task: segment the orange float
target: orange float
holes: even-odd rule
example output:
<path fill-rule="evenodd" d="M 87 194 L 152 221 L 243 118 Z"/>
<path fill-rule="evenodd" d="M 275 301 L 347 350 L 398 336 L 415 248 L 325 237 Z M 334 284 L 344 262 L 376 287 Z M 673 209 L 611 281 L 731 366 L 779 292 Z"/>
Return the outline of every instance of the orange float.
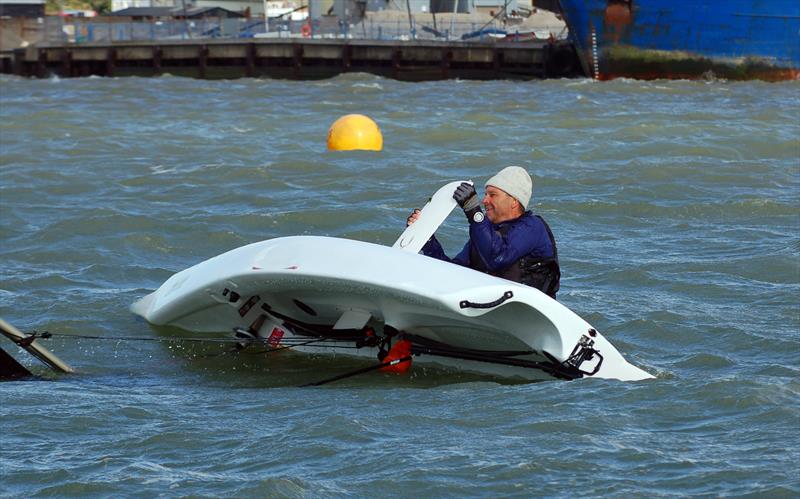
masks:
<path fill-rule="evenodd" d="M 381 368 L 380 371 L 398 374 L 402 374 L 408 371 L 412 364 L 410 357 L 412 353 L 411 348 L 412 345 L 410 341 L 405 339 L 401 339 L 392 346 L 386 356 L 381 360 L 384 364 L 403 359 L 408 359 L 391 365 L 387 365 Z"/>

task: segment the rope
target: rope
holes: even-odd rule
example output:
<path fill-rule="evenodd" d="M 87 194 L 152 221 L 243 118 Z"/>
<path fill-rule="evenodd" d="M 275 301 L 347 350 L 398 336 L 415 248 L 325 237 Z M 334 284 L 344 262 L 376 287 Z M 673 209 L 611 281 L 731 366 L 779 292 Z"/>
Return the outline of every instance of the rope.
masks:
<path fill-rule="evenodd" d="M 150 337 L 112 336 L 102 336 L 78 334 L 50 333 L 41 333 L 40 338 L 56 337 L 108 341 L 134 341 L 167 342 L 203 343 L 226 344 L 236 344 L 240 343 L 255 344 L 261 344 L 268 343 L 268 338 L 246 339 L 224 338 L 188 338 L 174 337 L 170 338 Z M 282 346 L 274 349 L 266 350 L 266 352 L 315 343 L 332 342 L 336 341 L 335 339 L 325 338 L 315 338 L 310 340 L 306 338 L 290 338 L 279 341 Z M 354 346 L 338 346 L 338 348 L 357 348 Z M 316 345 L 323 347 L 337 347 L 334 345 Z"/>
<path fill-rule="evenodd" d="M 112 336 L 101 336 L 78 334 L 50 333 L 52 337 L 70 338 L 96 340 L 113 341 L 144 341 L 167 342 L 183 342 L 206 343 L 239 343 L 245 341 L 232 338 L 228 339 L 212 338 L 185 338 L 175 337 L 171 338 L 149 337 Z M 250 342 L 266 342 L 266 339 L 261 340 L 247 340 Z"/>

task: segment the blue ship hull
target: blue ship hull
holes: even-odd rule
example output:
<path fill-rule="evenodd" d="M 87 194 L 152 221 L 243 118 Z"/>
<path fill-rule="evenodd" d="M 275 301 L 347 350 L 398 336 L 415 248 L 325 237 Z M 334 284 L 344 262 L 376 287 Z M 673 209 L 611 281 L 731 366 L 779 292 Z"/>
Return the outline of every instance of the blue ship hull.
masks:
<path fill-rule="evenodd" d="M 598 79 L 625 77 L 644 79 L 667 78 L 693 78 L 714 77 L 732 79 L 752 79 L 777 80 L 800 79 L 800 0 L 697 0 L 689 2 L 677 2 L 673 0 L 560 0 L 564 17 L 586 73 Z"/>

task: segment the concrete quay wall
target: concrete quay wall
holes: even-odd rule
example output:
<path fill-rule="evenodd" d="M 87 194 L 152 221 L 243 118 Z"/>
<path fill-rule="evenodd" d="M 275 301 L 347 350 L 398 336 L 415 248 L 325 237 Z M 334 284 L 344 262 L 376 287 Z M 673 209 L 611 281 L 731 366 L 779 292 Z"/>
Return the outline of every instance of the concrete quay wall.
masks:
<path fill-rule="evenodd" d="M 2 54 L 0 65 L 2 72 L 28 77 L 46 78 L 55 75 L 59 77 L 106 76 L 156 76 L 166 74 L 207 79 L 250 77 L 266 77 L 296 79 L 318 79 L 332 77 L 345 72 L 365 72 L 401 80 L 416 81 L 456 78 L 469 79 L 533 79 L 584 76 L 573 45 L 566 41 L 487 42 L 401 41 L 337 39 L 296 38 L 217 40 L 211 39 L 73 44 L 65 45 L 33 45 Z"/>

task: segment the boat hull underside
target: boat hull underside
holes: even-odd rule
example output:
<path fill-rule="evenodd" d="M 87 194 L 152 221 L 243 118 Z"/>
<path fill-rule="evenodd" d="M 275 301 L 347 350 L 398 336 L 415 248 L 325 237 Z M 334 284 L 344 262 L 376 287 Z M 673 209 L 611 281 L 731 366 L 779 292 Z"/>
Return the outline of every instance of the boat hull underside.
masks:
<path fill-rule="evenodd" d="M 299 236 L 259 242 L 229 251 L 173 275 L 157 290 L 133 304 L 131 310 L 155 326 L 171 326 L 193 332 L 218 333 L 228 331 L 277 344 L 288 341 L 293 350 L 361 356 L 375 340 L 385 345 L 401 336 L 410 341 L 413 354 L 422 360 L 473 372 L 530 379 L 574 379 L 586 375 L 623 380 L 649 379 L 650 375 L 628 362 L 605 337 L 570 309 L 532 288 L 420 255 L 363 242 L 311 236 Z M 296 344 L 316 339 L 311 350 Z M 331 342 L 341 340 L 348 344 L 331 350 Z M 377 350 L 367 355 L 377 362 Z"/>

